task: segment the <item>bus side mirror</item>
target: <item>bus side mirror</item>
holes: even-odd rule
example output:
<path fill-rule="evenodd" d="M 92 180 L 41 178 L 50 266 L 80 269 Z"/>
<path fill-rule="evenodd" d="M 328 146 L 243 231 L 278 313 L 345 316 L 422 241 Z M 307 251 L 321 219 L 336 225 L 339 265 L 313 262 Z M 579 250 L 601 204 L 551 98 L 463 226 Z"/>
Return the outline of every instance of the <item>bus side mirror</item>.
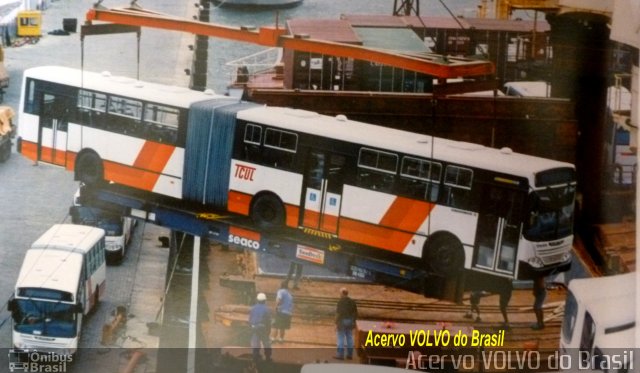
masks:
<path fill-rule="evenodd" d="M 19 308 L 17 302 L 15 298 L 14 298 L 9 301 L 7 305 L 7 310 L 12 313 L 11 314 L 13 321 L 16 323 L 20 322 L 21 316 Z"/>
<path fill-rule="evenodd" d="M 84 312 L 84 308 L 82 303 L 78 303 L 74 305 L 73 311 L 76 313 L 82 313 Z"/>

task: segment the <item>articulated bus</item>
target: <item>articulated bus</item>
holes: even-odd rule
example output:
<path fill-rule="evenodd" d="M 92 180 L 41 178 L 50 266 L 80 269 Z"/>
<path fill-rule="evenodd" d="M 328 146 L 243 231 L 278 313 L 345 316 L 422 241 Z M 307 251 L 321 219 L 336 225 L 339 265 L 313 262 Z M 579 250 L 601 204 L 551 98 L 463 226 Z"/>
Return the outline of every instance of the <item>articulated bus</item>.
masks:
<path fill-rule="evenodd" d="M 83 317 L 96 307 L 106 290 L 106 276 L 104 230 L 83 225 L 55 224 L 38 238 L 26 252 L 16 285 L 14 295 L 8 304 L 13 320 L 13 346 L 19 349 L 43 352 L 53 352 L 63 355 L 70 355 L 76 352 L 81 331 Z"/>
<path fill-rule="evenodd" d="M 507 148 L 496 149 L 348 120 L 344 115 L 332 117 L 308 111 L 259 105 L 213 94 L 60 67 L 39 67 L 25 70 L 20 108 L 19 152 L 30 159 L 60 165 L 75 173 L 75 178 L 88 185 L 112 182 L 208 207 L 250 217 L 259 229 L 295 228 L 305 230 L 376 257 L 407 262 L 434 275 L 446 275 L 467 269 L 494 276 L 518 279 L 567 269 L 571 259 L 576 181 L 574 165 L 516 153 Z"/>
<path fill-rule="evenodd" d="M 573 366 L 563 368 L 570 371 L 587 370 L 617 372 L 634 371 L 634 364 L 639 364 L 638 356 L 634 356 L 636 319 L 636 272 L 596 278 L 576 279 L 569 282 L 560 341 L 560 353 L 571 357 L 566 363 Z"/>

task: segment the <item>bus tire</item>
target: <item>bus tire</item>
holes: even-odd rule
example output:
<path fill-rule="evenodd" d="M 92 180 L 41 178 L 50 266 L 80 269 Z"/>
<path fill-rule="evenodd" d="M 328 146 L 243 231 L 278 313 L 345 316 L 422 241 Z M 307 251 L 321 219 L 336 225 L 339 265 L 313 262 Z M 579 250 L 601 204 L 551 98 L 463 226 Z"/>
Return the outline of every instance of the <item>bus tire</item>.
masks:
<path fill-rule="evenodd" d="M 75 171 L 75 179 L 82 182 L 86 185 L 95 185 L 103 181 L 104 179 L 103 163 L 99 156 L 93 152 L 86 152 L 81 154 L 76 162 Z"/>
<path fill-rule="evenodd" d="M 274 194 L 266 194 L 258 195 L 251 204 L 250 213 L 250 217 L 256 225 L 262 228 L 276 228 L 284 226 L 285 218 L 285 210 L 283 204 Z"/>
<path fill-rule="evenodd" d="M 423 257 L 430 272 L 444 277 L 452 277 L 458 274 L 464 268 L 464 250 L 462 245 L 458 239 L 452 236 L 444 234 L 439 234 L 432 237 L 427 243 Z"/>
<path fill-rule="evenodd" d="M 4 163 L 5 162 L 10 158 L 11 152 L 11 143 L 10 141 L 6 141 L 0 148 L 0 163 Z"/>

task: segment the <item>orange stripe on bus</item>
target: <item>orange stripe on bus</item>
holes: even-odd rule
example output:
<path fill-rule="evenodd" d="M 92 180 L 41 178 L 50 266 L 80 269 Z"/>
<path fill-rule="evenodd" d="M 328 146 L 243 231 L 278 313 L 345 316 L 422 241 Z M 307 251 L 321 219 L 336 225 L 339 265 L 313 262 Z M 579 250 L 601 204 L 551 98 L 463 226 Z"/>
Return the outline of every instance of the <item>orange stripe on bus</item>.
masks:
<path fill-rule="evenodd" d="M 285 204 L 285 211 L 286 213 L 285 224 L 290 227 L 297 228 L 298 226 L 299 214 L 300 210 L 299 207 L 293 205 Z"/>
<path fill-rule="evenodd" d="M 135 167 L 145 169 L 154 172 L 159 173 L 163 172 L 164 169 L 174 151 L 175 147 L 170 145 L 162 144 L 150 141 L 146 141 L 133 165 Z"/>
<path fill-rule="evenodd" d="M 427 202 L 420 202 L 401 197 L 396 197 L 396 198 L 383 217 L 380 222 L 379 225 L 410 232 L 416 232 L 432 211 L 435 205 Z"/>
<path fill-rule="evenodd" d="M 340 227 L 338 237 L 342 239 L 399 253 L 403 252 L 409 241 L 414 237 L 412 233 L 403 232 L 373 224 L 366 223 L 349 219 L 340 218 Z"/>
<path fill-rule="evenodd" d="M 249 215 L 250 205 L 251 200 L 252 196 L 242 193 L 230 190 L 228 194 L 227 210 L 229 211 L 247 216 Z"/>
<path fill-rule="evenodd" d="M 139 169 L 133 168 L 132 167 L 116 163 L 105 161 L 104 166 L 105 179 L 113 181 L 117 183 L 148 191 L 152 191 L 160 175 L 157 173 Z"/>
<path fill-rule="evenodd" d="M 77 153 L 73 152 L 67 152 L 67 159 L 66 166 L 66 170 L 71 171 L 75 171 L 75 164 L 77 157 Z"/>
<path fill-rule="evenodd" d="M 322 220 L 321 230 L 326 232 L 335 233 L 337 232 L 338 222 L 338 217 L 333 215 L 325 214 L 324 213 Z"/>
<path fill-rule="evenodd" d="M 320 220 L 320 216 L 319 212 L 305 209 L 304 211 L 303 222 L 303 226 L 313 228 L 317 228 L 319 225 Z"/>
<path fill-rule="evenodd" d="M 37 161 L 37 144 L 35 143 L 22 140 L 21 145 L 21 154 L 25 157 L 33 161 Z"/>
<path fill-rule="evenodd" d="M 245 229 L 234 226 L 230 226 L 229 229 L 229 233 L 234 235 L 237 236 L 249 239 L 255 241 L 260 241 L 261 237 L 260 233 Z"/>

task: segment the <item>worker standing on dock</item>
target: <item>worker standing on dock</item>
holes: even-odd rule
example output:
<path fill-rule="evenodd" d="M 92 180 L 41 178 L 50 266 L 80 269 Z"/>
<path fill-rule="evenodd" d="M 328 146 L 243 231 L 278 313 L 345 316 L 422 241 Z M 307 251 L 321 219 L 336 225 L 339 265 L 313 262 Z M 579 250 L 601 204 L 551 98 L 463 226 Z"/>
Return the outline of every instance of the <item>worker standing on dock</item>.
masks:
<path fill-rule="evenodd" d="M 256 298 L 257 302 L 250 310 L 249 321 L 252 333 L 251 340 L 251 346 L 253 349 L 253 359 L 257 361 L 261 359 L 260 349 L 261 343 L 264 350 L 265 359 L 270 362 L 272 353 L 270 338 L 271 320 L 271 311 L 266 304 L 266 295 L 263 293 L 259 293 Z"/>
<path fill-rule="evenodd" d="M 344 358 L 351 359 L 353 358 L 353 349 L 354 345 L 353 340 L 353 330 L 355 327 L 357 316 L 357 306 L 355 301 L 348 296 L 348 290 L 343 287 L 340 291 L 340 298 L 337 304 L 336 311 L 336 318 L 337 352 L 336 359 L 343 360 Z"/>
<path fill-rule="evenodd" d="M 513 285 L 511 280 L 506 280 L 500 288 L 499 295 L 499 306 L 501 313 L 503 317 L 503 321 L 502 328 L 506 331 L 511 330 L 507 310 L 508 305 L 511 299 L 513 290 Z"/>
<path fill-rule="evenodd" d="M 533 287 L 534 303 L 533 308 L 536 318 L 536 323 L 531 326 L 532 330 L 540 330 L 544 328 L 544 323 L 543 306 L 546 296 L 546 287 L 545 280 L 544 276 L 536 276 L 533 281 Z"/>
<path fill-rule="evenodd" d="M 292 296 L 288 289 L 288 280 L 283 280 L 276 295 L 276 312 L 274 326 L 275 332 L 273 338 L 273 342 L 277 341 L 282 343 L 284 340 L 285 331 L 290 329 L 293 310 L 294 305 Z"/>

